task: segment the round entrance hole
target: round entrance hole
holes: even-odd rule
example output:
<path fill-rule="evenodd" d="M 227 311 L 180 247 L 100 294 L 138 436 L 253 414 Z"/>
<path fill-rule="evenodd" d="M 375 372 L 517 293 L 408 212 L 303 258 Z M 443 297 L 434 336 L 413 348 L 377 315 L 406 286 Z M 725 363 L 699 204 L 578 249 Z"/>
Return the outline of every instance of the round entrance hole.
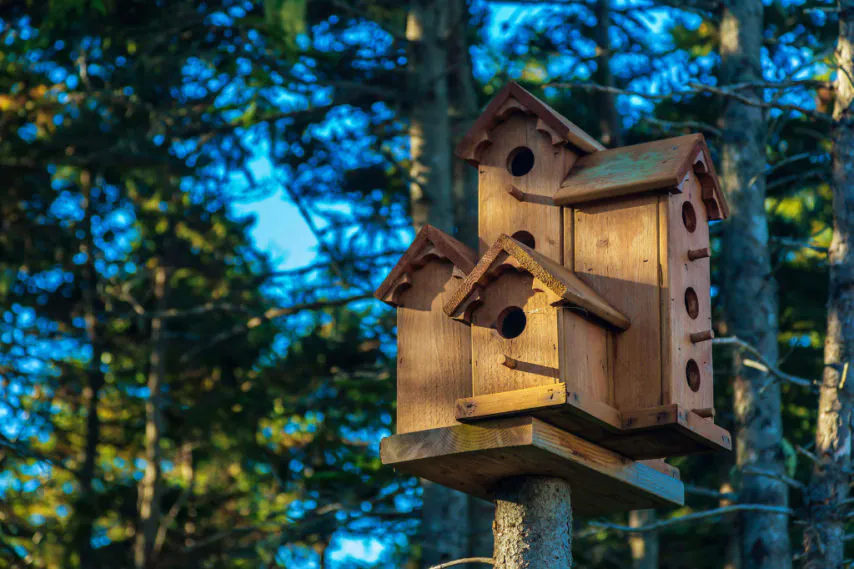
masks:
<path fill-rule="evenodd" d="M 689 387 L 692 391 L 696 392 L 700 389 L 701 377 L 699 367 L 695 360 L 691 359 L 688 362 L 686 366 L 686 380 Z"/>
<path fill-rule="evenodd" d="M 507 161 L 507 169 L 513 176 L 518 177 L 523 176 L 530 172 L 534 166 L 535 160 L 534 154 L 529 147 L 518 147 L 510 152 Z"/>
<path fill-rule="evenodd" d="M 694 289 L 689 287 L 685 293 L 685 306 L 688 314 L 692 319 L 696 319 L 699 314 L 699 302 L 698 297 Z"/>
<path fill-rule="evenodd" d="M 692 204 L 686 201 L 682 207 L 682 217 L 683 223 L 687 230 L 692 233 L 696 230 L 697 224 L 697 220 L 696 213 Z"/>
<path fill-rule="evenodd" d="M 501 336 L 507 339 L 511 339 L 519 336 L 525 329 L 527 321 L 526 315 L 522 309 L 514 306 L 504 309 L 499 315 L 496 324 L 496 329 Z"/>
<path fill-rule="evenodd" d="M 511 237 L 515 240 L 523 244 L 532 249 L 534 249 L 536 244 L 534 236 L 530 232 L 522 230 L 514 233 Z"/>

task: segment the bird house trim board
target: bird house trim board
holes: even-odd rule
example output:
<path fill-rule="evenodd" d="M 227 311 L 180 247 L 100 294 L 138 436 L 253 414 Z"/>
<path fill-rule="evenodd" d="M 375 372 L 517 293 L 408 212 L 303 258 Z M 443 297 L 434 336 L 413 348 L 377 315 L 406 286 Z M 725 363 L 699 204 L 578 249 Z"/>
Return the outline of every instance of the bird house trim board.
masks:
<path fill-rule="evenodd" d="M 447 318 L 441 310 L 463 276 L 473 268 L 476 256 L 473 251 L 452 237 L 432 226 L 425 226 L 375 293 L 376 297 L 397 308 L 398 349 L 397 368 L 397 433 L 403 433 L 456 424 L 454 409 L 456 398 L 471 396 L 471 335 L 467 324 Z"/>

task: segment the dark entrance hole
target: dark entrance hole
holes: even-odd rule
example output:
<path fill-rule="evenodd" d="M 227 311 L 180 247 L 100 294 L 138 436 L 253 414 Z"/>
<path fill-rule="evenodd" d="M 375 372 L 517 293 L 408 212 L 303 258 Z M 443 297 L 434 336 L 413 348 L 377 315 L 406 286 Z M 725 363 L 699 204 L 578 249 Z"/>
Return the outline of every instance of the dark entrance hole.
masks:
<path fill-rule="evenodd" d="M 530 172 L 534 166 L 535 160 L 534 154 L 529 147 L 518 147 L 509 154 L 507 162 L 507 169 L 515 177 L 523 176 Z"/>
<path fill-rule="evenodd" d="M 497 332 L 504 338 L 511 339 L 519 336 L 525 329 L 527 320 L 524 311 L 518 307 L 508 307 L 499 314 L 496 325 Z"/>

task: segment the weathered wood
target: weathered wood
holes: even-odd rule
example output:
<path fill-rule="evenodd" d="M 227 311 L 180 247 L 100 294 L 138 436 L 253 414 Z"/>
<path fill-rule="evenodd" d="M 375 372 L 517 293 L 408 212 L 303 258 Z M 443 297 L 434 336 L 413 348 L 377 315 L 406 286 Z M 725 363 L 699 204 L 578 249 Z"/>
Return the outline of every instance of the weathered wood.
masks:
<path fill-rule="evenodd" d="M 464 304 L 472 294 L 482 290 L 495 276 L 503 274 L 509 269 L 516 268 L 526 271 L 560 298 L 559 303 L 565 306 L 573 306 L 581 309 L 580 314 L 598 319 L 608 325 L 617 329 L 624 330 L 630 326 L 630 320 L 600 296 L 594 289 L 560 264 L 520 243 L 511 237 L 502 234 L 463 281 L 450 300 L 445 306 L 445 312 L 452 316 L 459 316 Z"/>
<path fill-rule="evenodd" d="M 679 480 L 559 429 L 535 418 L 521 417 L 469 425 L 461 425 L 393 436 L 382 439 L 381 451 L 383 463 L 404 471 L 477 496 L 492 498 L 497 484 L 507 478 L 532 475 L 552 476 L 571 481 L 576 492 L 574 506 L 577 513 L 584 515 L 651 507 L 664 507 L 684 504 L 684 490 Z"/>
<path fill-rule="evenodd" d="M 575 208 L 571 234 L 564 239 L 573 243 L 572 266 L 568 268 L 631 321 L 632 325 L 614 337 L 613 377 L 614 387 L 614 404 L 619 410 L 652 407 L 662 404 L 659 266 L 659 237 L 658 196 L 650 195 L 613 202 L 594 204 L 582 204 Z"/>
<path fill-rule="evenodd" d="M 502 234 L 522 230 L 527 231 L 534 237 L 538 251 L 550 257 L 560 258 L 560 209 L 553 204 L 552 197 L 557 186 L 575 162 L 577 154 L 564 146 L 553 146 L 548 136 L 536 129 L 536 119 L 521 113 L 513 113 L 494 130 L 491 144 L 479 155 L 478 176 L 479 198 L 478 217 L 479 253 L 483 254 L 492 243 Z M 533 164 L 531 169 L 522 175 L 513 175 L 510 170 L 514 158 L 523 147 L 529 149 L 533 155 Z"/>
<path fill-rule="evenodd" d="M 621 412 L 585 394 L 569 390 L 566 384 L 556 384 L 485 395 L 477 395 L 456 401 L 456 417 L 460 422 L 471 423 L 508 416 L 531 415 L 633 459 L 660 458 L 732 449 L 730 434 L 707 419 L 674 404 L 645 409 Z"/>
<path fill-rule="evenodd" d="M 571 205 L 626 196 L 634 194 L 659 190 L 681 192 L 686 173 L 693 172 L 696 162 L 700 162 L 710 186 L 709 196 L 703 198 L 712 219 L 720 219 L 728 217 L 728 207 L 720 189 L 703 135 L 694 134 L 593 153 L 579 158 L 554 195 L 554 202 L 559 205 Z"/>
<path fill-rule="evenodd" d="M 498 137 L 493 131 L 508 117 L 508 110 L 523 113 L 534 118 L 537 129 L 547 136 L 550 144 L 555 146 L 569 143 L 584 154 L 605 149 L 602 145 L 588 134 L 516 83 L 511 81 L 494 97 L 457 146 L 454 152 L 457 156 L 475 165 L 479 162 L 478 155 Z"/>
<path fill-rule="evenodd" d="M 705 258 L 709 258 L 711 255 L 709 247 L 704 247 L 702 248 L 689 250 L 687 254 L 688 259 L 692 261 Z"/>
<path fill-rule="evenodd" d="M 447 261 L 434 259 L 414 274 L 414 284 L 400 294 L 397 320 L 398 336 L 397 379 L 397 432 L 402 433 L 455 424 L 455 400 L 471 395 L 471 337 L 469 328 L 466 324 L 446 317 L 441 308 L 459 281 L 452 277 L 452 265 Z"/>
<path fill-rule="evenodd" d="M 447 259 L 463 274 L 468 274 L 473 269 L 477 259 L 473 250 L 451 236 L 432 226 L 425 225 L 374 293 L 375 297 L 394 306 L 400 304 L 397 298 L 401 289 L 411 285 L 411 274 L 434 258 Z"/>
<path fill-rule="evenodd" d="M 693 173 L 689 172 L 683 185 L 683 193 L 668 197 L 665 211 L 668 238 L 666 248 L 662 250 L 662 265 L 667 267 L 667 279 L 662 282 L 662 320 L 664 324 L 662 374 L 665 383 L 663 404 L 676 403 L 688 409 L 714 407 L 714 385 L 712 369 L 712 344 L 708 341 L 712 335 L 710 258 L 689 260 L 688 251 L 709 246 L 708 220 L 701 196 L 701 185 Z M 697 392 L 688 382 L 688 366 L 691 361 L 695 361 L 699 375 Z M 694 217 L 693 232 L 686 227 L 686 217 Z"/>

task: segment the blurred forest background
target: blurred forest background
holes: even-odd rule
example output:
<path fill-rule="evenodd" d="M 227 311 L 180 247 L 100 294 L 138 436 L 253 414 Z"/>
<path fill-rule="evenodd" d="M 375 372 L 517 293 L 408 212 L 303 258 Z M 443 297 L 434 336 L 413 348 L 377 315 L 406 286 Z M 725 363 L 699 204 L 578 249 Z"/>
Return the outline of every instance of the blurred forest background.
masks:
<path fill-rule="evenodd" d="M 369 295 L 420 226 L 428 222 L 471 242 L 476 234 L 476 171 L 452 157 L 451 149 L 487 100 L 514 78 L 610 147 L 698 131 L 706 134 L 731 204 L 732 220 L 712 225 L 718 422 L 735 434 L 736 453 L 675 459 L 689 490 L 684 509 L 577 520 L 574 552 L 578 568 L 733 568 L 844 567 L 849 508 L 851 381 L 845 382 L 854 329 L 854 270 L 848 257 L 848 223 L 854 221 L 854 139 L 850 112 L 854 4 L 806 0 L 593 0 L 570 2 L 459 0 L 5 0 L 0 3 L 0 380 L 0 568 L 415 568 L 471 555 L 491 556 L 490 506 L 395 473 L 379 464 L 378 439 L 392 430 L 394 391 L 394 315 Z M 292 268 L 253 237 L 252 204 L 282 199 L 300 216 L 272 222 L 291 249 L 314 247 L 310 264 Z M 297 238 L 297 227 L 309 228 L 312 239 Z"/>

